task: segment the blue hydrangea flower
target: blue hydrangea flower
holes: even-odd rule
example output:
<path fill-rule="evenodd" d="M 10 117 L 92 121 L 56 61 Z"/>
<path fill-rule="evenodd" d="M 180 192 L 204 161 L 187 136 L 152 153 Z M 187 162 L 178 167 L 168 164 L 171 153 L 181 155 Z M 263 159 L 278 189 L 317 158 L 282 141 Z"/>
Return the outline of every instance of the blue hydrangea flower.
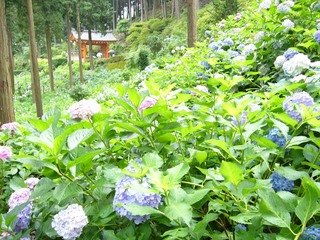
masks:
<path fill-rule="evenodd" d="M 288 49 L 288 50 L 284 52 L 283 56 L 288 60 L 289 60 L 295 56 L 295 55 L 299 53 L 298 51 L 290 49 Z"/>
<path fill-rule="evenodd" d="M 316 42 L 320 44 L 320 30 L 317 30 L 314 34 L 314 38 Z"/>
<path fill-rule="evenodd" d="M 208 70 L 212 68 L 212 66 L 206 61 L 201 61 L 200 64 L 205 67 L 206 70 Z"/>
<path fill-rule="evenodd" d="M 129 219 L 130 220 L 134 220 L 135 224 L 139 224 L 146 221 L 150 218 L 150 215 L 145 215 L 141 216 L 137 215 L 134 215 L 123 206 L 131 204 L 136 204 L 140 206 L 147 206 L 155 208 L 159 208 L 158 207 L 161 201 L 161 194 L 150 193 L 138 191 L 134 188 L 136 187 L 148 189 L 151 187 L 147 181 L 147 178 L 143 178 L 140 182 L 138 179 L 128 176 L 126 176 L 116 183 L 115 194 L 113 203 L 113 207 L 116 213 Z"/>
<path fill-rule="evenodd" d="M 241 225 L 240 223 L 236 225 L 235 228 L 235 232 L 243 231 L 247 231 L 247 229 L 246 225 L 242 224 Z"/>
<path fill-rule="evenodd" d="M 214 42 L 210 43 L 208 47 L 214 50 L 217 50 L 221 47 L 219 43 L 217 42 Z"/>
<path fill-rule="evenodd" d="M 301 236 L 302 239 L 307 240 L 320 240 L 320 228 L 315 226 L 311 226 L 311 227 L 305 229 L 305 230 Z"/>
<path fill-rule="evenodd" d="M 18 213 L 17 217 L 17 221 L 16 225 L 14 229 L 14 232 L 17 233 L 21 232 L 23 229 L 27 229 L 29 225 L 31 219 L 32 205 L 30 204 L 28 204 L 22 211 Z"/>
<path fill-rule="evenodd" d="M 209 76 L 200 72 L 198 72 L 196 73 L 197 77 L 199 77 L 206 80 L 210 77 Z M 189 89 L 190 93 L 191 93 L 191 92 Z"/>
<path fill-rule="evenodd" d="M 239 52 L 232 50 L 228 50 L 228 55 L 229 53 L 230 58 L 234 58 L 240 55 Z"/>
<path fill-rule="evenodd" d="M 274 128 L 269 131 L 269 132 L 270 133 L 265 136 L 265 137 L 277 144 L 278 146 L 283 147 L 285 146 L 287 141 L 285 137 L 283 135 L 278 128 Z M 288 140 L 290 137 L 290 135 L 288 135 Z"/>
<path fill-rule="evenodd" d="M 272 187 L 276 192 L 281 191 L 287 191 L 291 192 L 294 186 L 294 182 L 293 181 L 281 176 L 276 172 L 275 172 L 270 175 L 270 179 L 271 181 Z"/>
<path fill-rule="evenodd" d="M 231 46 L 235 43 L 234 42 L 231 38 L 226 38 L 225 40 L 224 38 L 223 45 L 226 46 Z"/>
<path fill-rule="evenodd" d="M 211 32 L 208 30 L 206 30 L 205 33 L 207 37 L 211 37 Z"/>
<path fill-rule="evenodd" d="M 300 112 L 296 111 L 297 107 L 300 111 L 301 107 L 301 105 L 305 105 L 307 107 L 313 106 L 314 105 L 314 101 L 312 97 L 306 92 L 297 92 L 299 93 L 295 93 L 291 96 L 286 98 L 284 102 L 283 103 L 283 108 L 287 113 L 290 117 L 298 121 L 298 122 L 302 121 L 302 117 Z"/>

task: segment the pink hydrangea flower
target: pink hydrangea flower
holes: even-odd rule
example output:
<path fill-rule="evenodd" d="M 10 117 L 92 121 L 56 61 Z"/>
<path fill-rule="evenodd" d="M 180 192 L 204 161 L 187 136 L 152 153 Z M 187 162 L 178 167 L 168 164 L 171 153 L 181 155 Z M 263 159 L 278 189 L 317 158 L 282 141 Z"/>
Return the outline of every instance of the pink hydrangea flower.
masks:
<path fill-rule="evenodd" d="M 0 235 L 0 239 L 4 239 L 3 238 L 11 236 L 8 232 L 4 232 Z"/>
<path fill-rule="evenodd" d="M 203 92 L 209 93 L 209 91 L 207 87 L 202 85 L 198 85 L 194 88 L 196 89 Z M 192 95 L 196 95 L 196 93 L 194 92 L 192 92 Z"/>
<path fill-rule="evenodd" d="M 88 119 L 92 117 L 95 114 L 101 111 L 101 108 L 99 104 L 94 100 L 93 99 L 89 99 L 89 100 L 84 99 L 80 101 L 71 105 L 69 109 L 68 110 L 70 114 L 71 118 L 78 119 Z"/>
<path fill-rule="evenodd" d="M 1 125 L 1 129 L 2 131 L 7 130 L 11 130 L 9 131 L 16 132 L 17 130 L 18 125 L 19 127 L 19 123 L 15 122 L 10 122 L 12 123 L 6 123 Z"/>
<path fill-rule="evenodd" d="M 32 190 L 36 184 L 38 184 L 40 180 L 37 178 L 31 177 L 33 178 L 29 178 L 24 181 L 28 186 L 28 188 Z"/>
<path fill-rule="evenodd" d="M 151 97 L 146 97 L 140 105 L 139 110 L 140 113 L 147 108 L 149 108 L 155 105 L 157 101 L 157 100 Z"/>
<path fill-rule="evenodd" d="M 9 204 L 10 210 L 11 210 L 17 206 L 18 206 L 28 201 L 29 198 L 31 194 L 31 192 L 29 188 L 21 188 L 12 193 L 8 201 L 8 206 Z"/>
<path fill-rule="evenodd" d="M 5 160 L 6 160 L 12 156 L 12 151 L 9 147 L 5 146 L 0 146 L 0 159 Z"/>

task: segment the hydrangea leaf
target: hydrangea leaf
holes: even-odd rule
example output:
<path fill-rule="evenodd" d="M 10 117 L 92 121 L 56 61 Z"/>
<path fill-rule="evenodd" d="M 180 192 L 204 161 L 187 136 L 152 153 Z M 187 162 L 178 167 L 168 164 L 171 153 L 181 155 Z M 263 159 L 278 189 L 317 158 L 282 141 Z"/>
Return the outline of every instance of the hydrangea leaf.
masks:
<path fill-rule="evenodd" d="M 76 196 L 80 194 L 81 194 L 82 190 L 75 182 L 71 182 L 65 183 L 66 182 L 61 182 L 55 189 L 52 194 L 55 199 L 59 202 L 67 198 Z"/>
<path fill-rule="evenodd" d="M 129 100 L 133 103 L 135 107 L 138 107 L 140 102 L 141 98 L 136 89 L 132 88 L 131 88 L 129 89 L 128 90 L 128 94 Z"/>
<path fill-rule="evenodd" d="M 301 144 L 302 143 L 309 142 L 310 140 L 310 139 L 304 136 L 297 136 L 293 137 L 293 138 L 288 141 L 290 141 L 287 147 L 289 148 L 290 147 L 296 146 Z"/>
<path fill-rule="evenodd" d="M 251 211 L 251 212 L 240 213 L 234 216 L 231 216 L 230 219 L 236 222 L 244 224 L 249 224 L 251 223 L 251 219 L 261 216 L 261 213 L 255 211 Z"/>
<path fill-rule="evenodd" d="M 174 239 L 180 238 L 184 238 L 187 237 L 188 233 L 189 233 L 189 229 L 187 228 L 177 228 L 179 229 L 175 229 L 169 230 L 162 234 L 161 237 L 172 236 L 173 236 Z"/>
<path fill-rule="evenodd" d="M 94 133 L 93 129 L 80 129 L 74 132 L 69 136 L 67 140 L 67 144 L 69 148 L 69 150 L 71 150 L 75 148 L 81 143 L 91 137 Z"/>
<path fill-rule="evenodd" d="M 186 174 L 187 174 L 190 168 L 188 164 L 186 163 L 182 163 L 174 167 L 167 170 L 168 174 L 170 177 L 172 183 L 174 183 L 180 179 Z"/>
<path fill-rule="evenodd" d="M 297 216 L 303 224 L 306 224 L 313 215 L 320 211 L 319 199 L 320 195 L 320 191 L 318 187 L 313 181 L 308 178 L 303 178 L 302 183 L 305 193 L 303 197 L 299 202 L 295 210 L 295 212 Z"/>
<path fill-rule="evenodd" d="M 143 156 L 142 161 L 144 165 L 150 168 L 160 168 L 163 164 L 163 159 L 156 153 L 148 153 Z"/>
<path fill-rule="evenodd" d="M 286 139 L 289 137 L 287 137 L 288 135 L 289 127 L 285 124 L 282 122 L 275 119 L 271 119 L 271 120 L 274 124 L 275 127 L 278 128 Z"/>
<path fill-rule="evenodd" d="M 222 162 L 220 166 L 220 171 L 224 178 L 226 182 L 232 182 L 236 187 L 243 178 L 243 172 L 241 168 L 236 164 L 231 162 L 222 161 Z"/>
<path fill-rule="evenodd" d="M 259 205 L 259 210 L 262 215 L 263 220 L 264 219 L 271 224 L 279 227 L 290 228 L 291 217 L 288 211 L 287 210 L 286 203 L 275 193 L 271 191 L 265 190 L 258 190 L 258 193 L 261 198 L 260 207 Z"/>
<path fill-rule="evenodd" d="M 165 215 L 170 219 L 175 220 L 181 221 L 182 220 L 189 228 L 190 226 L 190 225 L 192 217 L 192 209 L 190 205 L 186 203 L 182 202 L 174 202 L 167 206 L 164 210 Z"/>
<path fill-rule="evenodd" d="M 315 146 L 311 144 L 306 144 L 303 149 L 303 155 L 307 161 L 312 162 L 317 159 L 314 158 L 319 158 L 318 153 L 319 149 Z"/>

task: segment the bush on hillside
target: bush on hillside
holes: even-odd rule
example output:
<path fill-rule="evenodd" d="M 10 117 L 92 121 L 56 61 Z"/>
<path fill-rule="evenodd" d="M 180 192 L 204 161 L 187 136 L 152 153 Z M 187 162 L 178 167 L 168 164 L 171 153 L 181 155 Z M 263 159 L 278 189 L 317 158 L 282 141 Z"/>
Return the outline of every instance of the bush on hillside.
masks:
<path fill-rule="evenodd" d="M 73 100 L 78 101 L 79 101 L 86 98 L 90 95 L 90 93 L 86 87 L 82 85 L 78 84 L 76 85 L 70 90 L 69 95 Z"/>

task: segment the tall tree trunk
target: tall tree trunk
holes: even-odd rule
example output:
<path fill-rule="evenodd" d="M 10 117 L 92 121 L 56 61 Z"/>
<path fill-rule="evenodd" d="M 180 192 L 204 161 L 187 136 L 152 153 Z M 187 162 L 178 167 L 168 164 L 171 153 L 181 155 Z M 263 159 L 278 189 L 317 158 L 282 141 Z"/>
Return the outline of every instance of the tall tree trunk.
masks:
<path fill-rule="evenodd" d="M 9 50 L 9 67 L 11 74 L 10 74 L 12 78 L 10 82 L 11 83 L 11 87 L 12 93 L 13 95 L 15 92 L 14 75 L 14 60 L 12 48 L 12 34 L 10 30 L 7 25 L 8 46 Z"/>
<path fill-rule="evenodd" d="M 128 0 L 128 18 L 131 25 L 132 20 L 132 16 L 130 15 L 132 15 L 131 10 L 131 6 L 132 8 L 131 4 L 131 0 Z"/>
<path fill-rule="evenodd" d="M 155 18 L 155 7 L 156 5 L 155 4 L 156 0 L 152 0 L 152 18 Z"/>
<path fill-rule="evenodd" d="M 50 26 L 47 25 L 46 30 L 46 39 L 47 53 L 48 61 L 49 73 L 50 85 L 50 89 L 53 93 L 54 89 L 54 84 L 53 67 L 52 58 L 51 41 L 51 31 Z"/>
<path fill-rule="evenodd" d="M 90 70 L 94 70 L 93 55 L 92 40 L 92 33 L 90 27 L 88 30 L 89 46 L 90 62 Z"/>
<path fill-rule="evenodd" d="M 80 79 L 80 83 L 83 84 L 84 84 L 83 68 L 82 59 L 82 51 L 81 36 L 80 19 L 80 7 L 78 2 L 76 5 L 77 19 L 77 23 L 78 41 L 78 45 L 79 61 Z"/>
<path fill-rule="evenodd" d="M 167 18 L 167 13 L 166 0 L 163 0 L 163 17 L 166 18 Z"/>
<path fill-rule="evenodd" d="M 196 17 L 196 1 L 198 0 L 187 0 L 188 18 L 188 47 L 194 47 L 197 38 L 197 34 Z"/>
<path fill-rule="evenodd" d="M 143 2 L 143 9 L 142 9 L 144 12 L 145 20 L 148 21 L 148 7 L 147 0 L 142 0 Z"/>
<path fill-rule="evenodd" d="M 116 0 L 113 0 L 113 28 L 115 31 L 116 27 L 116 22 L 117 20 L 116 21 L 117 15 L 117 9 L 116 5 L 117 7 Z"/>
<path fill-rule="evenodd" d="M 139 0 L 140 4 L 140 9 L 141 19 L 142 23 L 144 21 L 144 17 L 143 14 L 144 16 L 143 4 L 143 0 Z"/>
<path fill-rule="evenodd" d="M 34 88 L 33 92 L 36 105 L 37 113 L 37 117 L 40 118 L 42 117 L 43 113 L 42 101 L 41 94 L 40 79 L 39 75 L 37 58 L 36 45 L 35 37 L 34 24 L 33 15 L 32 0 L 26 0 L 27 11 L 28 13 L 29 31 L 30 49 L 31 67 L 33 87 Z"/>
<path fill-rule="evenodd" d="M 68 36 L 67 40 L 68 50 L 68 59 L 69 77 L 69 83 L 71 88 L 72 88 L 74 84 L 73 80 L 72 65 L 72 61 L 71 57 L 72 55 L 71 48 L 71 44 L 70 40 L 71 32 L 70 15 L 70 4 L 68 4 L 67 9 L 67 32 Z"/>
<path fill-rule="evenodd" d="M 0 59 L 0 124 L 11 122 L 15 121 L 14 109 L 13 100 L 13 95 L 12 91 L 11 82 L 13 78 L 12 73 L 10 70 L 9 62 L 10 56 L 9 52 L 8 43 L 7 29 L 5 15 L 5 0 L 0 0 L 0 50 L 1 54 Z"/>
<path fill-rule="evenodd" d="M 180 18 L 180 11 L 179 0 L 174 0 L 174 5 L 175 3 L 174 7 L 175 11 L 175 16 L 178 21 Z"/>

